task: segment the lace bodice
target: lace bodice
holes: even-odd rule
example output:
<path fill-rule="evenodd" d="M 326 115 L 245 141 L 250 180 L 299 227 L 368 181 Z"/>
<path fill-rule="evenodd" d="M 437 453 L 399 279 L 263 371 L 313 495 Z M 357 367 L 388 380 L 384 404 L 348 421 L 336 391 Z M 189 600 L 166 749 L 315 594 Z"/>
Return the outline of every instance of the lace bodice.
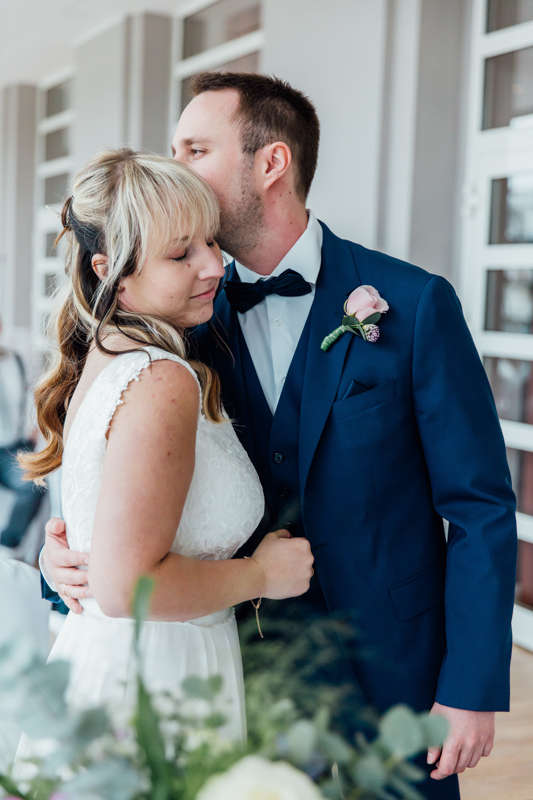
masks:
<path fill-rule="evenodd" d="M 215 424 L 206 419 L 200 410 L 198 414 L 195 468 L 179 526 L 171 550 L 195 558 L 216 560 L 230 558 L 255 530 L 263 514 L 264 500 L 259 479 L 230 422 Z M 122 396 L 132 380 L 138 380 L 141 372 L 152 360 L 169 359 L 182 364 L 197 378 L 191 366 L 177 356 L 154 347 L 146 347 L 141 351 L 123 354 L 117 357 L 99 373 L 87 392 L 73 420 L 63 458 L 62 492 L 63 514 L 66 523 L 69 547 L 90 553 L 94 520 L 107 442 L 106 435 L 117 406 L 123 402 Z"/>

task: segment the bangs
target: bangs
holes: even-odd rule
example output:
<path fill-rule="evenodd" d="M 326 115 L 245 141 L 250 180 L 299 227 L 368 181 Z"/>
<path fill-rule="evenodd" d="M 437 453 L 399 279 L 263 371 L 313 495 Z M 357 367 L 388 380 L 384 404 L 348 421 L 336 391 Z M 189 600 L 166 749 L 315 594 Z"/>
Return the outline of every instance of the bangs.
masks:
<path fill-rule="evenodd" d="M 170 159 L 164 159 L 166 168 L 162 170 L 160 164 L 156 173 L 150 168 L 149 181 L 142 181 L 143 185 L 138 195 L 142 199 L 139 204 L 137 221 L 140 246 L 138 265 L 141 267 L 149 256 L 153 255 L 159 257 L 163 255 L 178 242 L 187 247 L 195 236 L 203 238 L 207 241 L 213 238 L 219 229 L 220 213 L 218 202 L 212 190 L 207 183 L 189 168 Z"/>

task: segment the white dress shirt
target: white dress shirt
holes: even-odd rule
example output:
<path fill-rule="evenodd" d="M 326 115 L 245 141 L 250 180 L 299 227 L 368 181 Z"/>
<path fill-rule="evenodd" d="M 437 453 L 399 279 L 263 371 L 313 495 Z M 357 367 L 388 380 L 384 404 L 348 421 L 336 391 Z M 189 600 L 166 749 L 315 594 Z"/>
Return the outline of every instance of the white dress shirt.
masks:
<path fill-rule="evenodd" d="M 238 313 L 241 329 L 269 407 L 274 415 L 284 385 L 289 368 L 312 305 L 321 264 L 321 254 L 323 231 L 313 212 L 308 210 L 308 227 L 269 276 L 261 276 L 236 262 L 236 270 L 241 282 L 251 283 L 280 275 L 289 268 L 297 272 L 311 285 L 312 291 L 305 295 L 294 297 L 285 297 L 278 295 L 270 295 L 245 313 Z"/>

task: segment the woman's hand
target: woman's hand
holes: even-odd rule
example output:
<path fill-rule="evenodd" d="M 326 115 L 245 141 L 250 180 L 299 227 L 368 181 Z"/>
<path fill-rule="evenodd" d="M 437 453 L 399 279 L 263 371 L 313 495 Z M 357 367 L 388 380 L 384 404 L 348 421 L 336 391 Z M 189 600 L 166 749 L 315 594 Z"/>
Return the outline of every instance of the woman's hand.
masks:
<path fill-rule="evenodd" d="M 265 584 L 263 590 L 263 597 L 273 599 L 283 599 L 302 595 L 309 589 L 310 581 L 314 571 L 313 567 L 314 557 L 308 540 L 300 537 L 296 538 L 284 529 L 267 534 L 263 540 L 253 553 L 253 557 L 262 568 L 264 573 Z"/>

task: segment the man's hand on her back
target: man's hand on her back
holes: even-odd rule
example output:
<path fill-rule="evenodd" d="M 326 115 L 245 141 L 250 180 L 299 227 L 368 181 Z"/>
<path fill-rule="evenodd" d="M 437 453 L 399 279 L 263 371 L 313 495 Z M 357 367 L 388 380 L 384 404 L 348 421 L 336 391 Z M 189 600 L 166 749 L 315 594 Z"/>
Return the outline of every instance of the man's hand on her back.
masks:
<path fill-rule="evenodd" d="M 78 614 L 83 610 L 78 600 L 93 596 L 87 582 L 87 570 L 78 569 L 79 566 L 86 566 L 89 562 L 88 554 L 69 549 L 66 534 L 66 529 L 64 521 L 58 518 L 52 518 L 46 525 L 46 537 L 43 552 L 44 566 L 55 584 L 61 598 L 70 610 Z"/>

